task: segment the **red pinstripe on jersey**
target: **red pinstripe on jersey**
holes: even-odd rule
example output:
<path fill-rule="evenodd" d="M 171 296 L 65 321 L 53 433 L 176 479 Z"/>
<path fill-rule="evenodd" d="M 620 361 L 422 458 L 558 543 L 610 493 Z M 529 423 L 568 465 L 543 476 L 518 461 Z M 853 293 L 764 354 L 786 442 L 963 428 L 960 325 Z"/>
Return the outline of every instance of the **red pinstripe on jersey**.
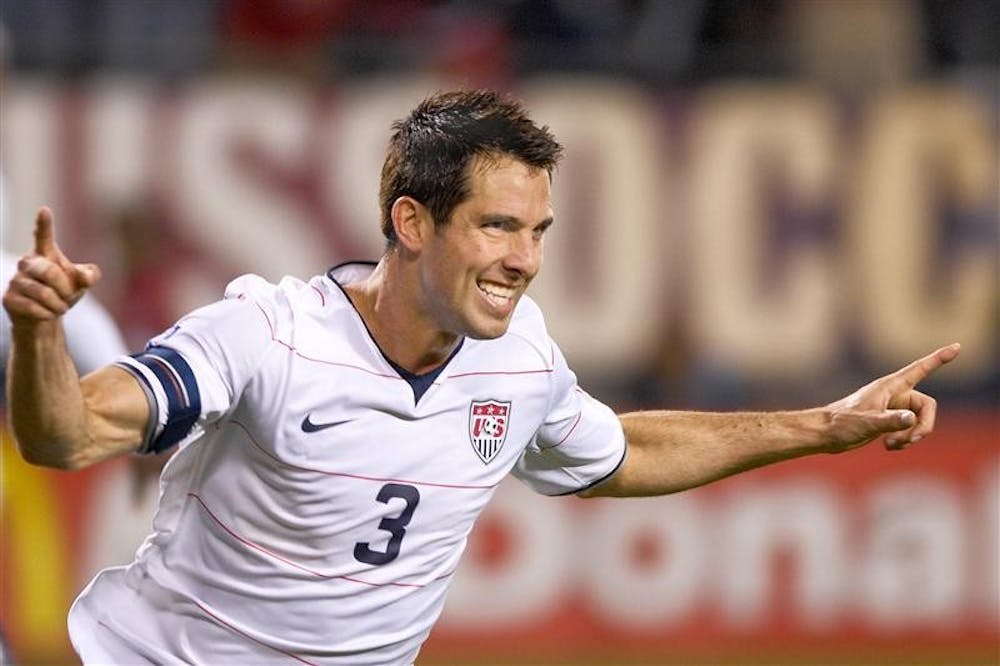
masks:
<path fill-rule="evenodd" d="M 280 653 L 300 663 L 307 664 L 310 666 L 320 666 L 315 662 L 307 660 L 293 653 L 261 641 L 251 636 L 230 623 L 221 618 L 196 600 L 191 601 L 204 613 L 210 617 L 219 624 L 247 639 L 262 646 Z"/>
<path fill-rule="evenodd" d="M 546 368 L 546 369 L 515 371 L 481 371 L 461 373 L 452 374 L 447 376 L 448 379 L 454 379 L 475 376 L 483 376 L 498 375 L 507 376 L 550 373 L 554 372 L 552 368 Z"/>
<path fill-rule="evenodd" d="M 553 449 L 559 446 L 565 442 L 570 436 L 576 428 L 580 421 L 582 416 L 582 412 L 576 416 L 571 426 L 564 437 L 560 441 L 553 445 L 549 447 L 545 447 L 545 449 Z"/>
<path fill-rule="evenodd" d="M 331 476 L 386 483 L 399 483 L 412 485 L 453 489 L 483 490 L 492 488 L 499 484 L 452 484 L 428 481 L 364 475 L 326 470 L 293 464 L 279 458 L 262 446 L 253 436 L 246 425 L 232 418 L 229 422 L 239 427 L 255 447 L 263 453 L 277 462 L 290 468 Z"/>
<path fill-rule="evenodd" d="M 211 519 L 232 537 L 247 546 L 279 561 L 323 580 L 338 579 L 373 587 L 381 587 L 388 586 L 414 588 L 423 588 L 427 584 L 397 582 L 377 583 L 364 580 L 350 576 L 335 574 L 326 574 L 297 563 L 254 542 L 240 535 L 222 521 L 210 508 L 201 496 L 190 491 L 187 495 L 198 502 Z M 431 582 L 433 582 L 447 578 L 455 574 L 453 570 L 434 578 Z"/>

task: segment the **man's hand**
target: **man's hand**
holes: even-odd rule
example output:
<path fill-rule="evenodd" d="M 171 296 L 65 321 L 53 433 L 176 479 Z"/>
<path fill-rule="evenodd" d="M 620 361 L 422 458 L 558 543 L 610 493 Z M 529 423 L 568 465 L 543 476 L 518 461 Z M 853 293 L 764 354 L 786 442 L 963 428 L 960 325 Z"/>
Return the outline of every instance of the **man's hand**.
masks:
<path fill-rule="evenodd" d="M 831 447 L 832 451 L 843 451 L 860 446 L 883 434 L 886 448 L 892 450 L 903 449 L 923 438 L 933 430 L 936 412 L 936 399 L 915 390 L 915 386 L 938 368 L 956 358 L 961 346 L 956 343 L 941 348 L 893 373 L 879 378 L 843 399 L 827 406 L 831 416 L 832 438 Z"/>
<path fill-rule="evenodd" d="M 37 214 L 34 235 L 35 240 L 33 252 L 23 256 L 18 263 L 18 270 L 12 278 L 3 297 L 3 305 L 9 314 L 15 328 L 58 318 L 67 312 L 100 277 L 100 270 L 95 264 L 75 264 L 65 256 L 55 241 L 52 212 L 46 207 L 42 207 Z"/>

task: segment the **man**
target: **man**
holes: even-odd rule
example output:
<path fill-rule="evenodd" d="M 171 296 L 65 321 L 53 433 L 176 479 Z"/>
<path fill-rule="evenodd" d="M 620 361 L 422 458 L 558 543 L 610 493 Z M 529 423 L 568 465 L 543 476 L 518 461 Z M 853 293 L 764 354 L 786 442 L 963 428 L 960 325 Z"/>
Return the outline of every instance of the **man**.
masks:
<path fill-rule="evenodd" d="M 903 448 L 932 432 L 936 404 L 913 385 L 958 354 L 958 345 L 947 346 L 827 407 L 792 412 L 716 414 L 656 411 L 617 415 L 578 388 L 535 303 L 522 295 L 540 267 L 544 234 L 553 221 L 549 181 L 562 149 L 547 130 L 534 124 L 518 104 L 481 90 L 429 97 L 394 127 L 379 191 L 386 250 L 378 264 L 346 264 L 306 283 L 287 277 L 277 285 L 246 275 L 229 284 L 225 299 L 189 314 L 136 355 L 79 380 L 62 350 L 61 317 L 98 278 L 97 266 L 71 263 L 55 244 L 51 212 L 38 213 L 34 252 L 24 258 L 4 297 L 14 329 L 10 382 L 13 424 L 23 457 L 35 463 L 74 470 L 122 453 L 181 447 L 166 468 L 154 533 L 129 567 L 101 573 L 79 597 L 70 614 L 70 635 L 84 662 L 411 664 L 437 616 L 473 522 L 508 471 L 544 494 L 637 496 L 676 492 L 754 467 L 811 453 L 846 451 L 885 433 L 888 448 Z"/>

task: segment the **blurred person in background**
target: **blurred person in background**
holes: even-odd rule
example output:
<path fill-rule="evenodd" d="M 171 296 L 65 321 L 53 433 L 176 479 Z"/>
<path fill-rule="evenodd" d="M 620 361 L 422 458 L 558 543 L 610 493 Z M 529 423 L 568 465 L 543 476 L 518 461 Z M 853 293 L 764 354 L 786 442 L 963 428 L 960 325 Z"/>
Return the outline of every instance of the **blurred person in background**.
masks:
<path fill-rule="evenodd" d="M 83 568 L 87 579 L 102 567 L 125 563 L 133 558 L 137 547 L 148 532 L 152 513 L 156 503 L 156 485 L 147 470 L 156 457 L 133 457 L 125 474 L 128 499 L 108 498 L 104 506 L 115 511 L 117 519 L 103 524 L 103 533 L 96 552 L 83 554 L 88 560 Z M 128 348 L 121 331 L 108 309 L 92 294 L 85 294 L 63 318 L 65 349 L 78 375 L 82 377 L 127 354 Z M 0 381 L 5 377 L 11 346 L 11 321 L 5 309 L 0 314 Z M 0 249 L 0 280 L 6 285 L 17 274 L 21 257 L 4 249 Z M 11 218 L 4 164 L 0 163 L 0 218 L 5 226 Z M 0 88 L 12 45 L 6 28 L 0 22 Z M 15 664 L 14 651 L 0 631 L 0 664 Z M 0 428 L 6 429 L 6 392 L 0 400 Z M 8 497 L 6 501 L 18 501 Z"/>
<path fill-rule="evenodd" d="M 677 492 L 764 465 L 809 454 L 846 452 L 884 435 L 887 449 L 904 449 L 933 431 L 937 402 L 913 387 L 958 354 L 958 344 L 944 347 L 823 407 L 789 412 L 725 413 L 649 411 L 618 415 L 580 389 L 534 302 L 523 293 L 540 268 L 545 232 L 554 221 L 549 182 L 563 150 L 548 130 L 535 124 L 520 105 L 487 90 L 432 95 L 395 126 L 382 173 L 380 204 L 386 248 L 378 263 L 350 262 L 305 282 L 289 277 L 274 285 L 250 274 L 230 282 L 223 300 L 194 311 L 149 343 L 145 350 L 80 379 L 63 348 L 65 316 L 101 275 L 96 265 L 71 263 L 56 244 L 51 211 L 42 208 L 36 221 L 34 250 L 21 263 L 3 298 L 15 326 L 8 387 L 14 431 L 23 457 L 34 464 L 76 470 L 117 455 L 180 449 L 167 466 L 154 531 L 130 566 L 103 571 L 81 594 L 70 613 L 70 636 L 84 663 L 249 663 L 288 658 L 304 663 L 343 664 L 412 663 L 443 607 L 445 594 L 474 522 L 508 472 L 543 495 L 644 496 Z"/>
<path fill-rule="evenodd" d="M 63 353 L 68 355 L 79 375 L 83 376 L 106 365 L 127 352 L 123 338 L 110 314 L 94 296 L 86 294 L 64 318 L 65 342 Z M 6 372 L 6 365 L 11 346 L 11 322 L 5 309 L 0 315 L 0 379 Z M 0 277 L 5 285 L 17 274 L 20 257 L 0 249 Z M 4 636 L 0 633 L 0 664 L 14 664 L 13 655 Z M 2 166 L 0 166 L 0 219 L 7 221 L 6 189 L 3 184 Z M 116 564 L 128 561 L 133 555 L 138 541 L 133 541 L 130 548 L 118 554 L 122 556 L 103 564 Z M 5 400 L 0 400 L 0 415 L 6 410 Z M 0 426 L 6 429 L 5 417 Z"/>
<path fill-rule="evenodd" d="M 151 510 L 155 505 L 155 484 L 148 483 L 139 466 L 150 464 L 135 456 L 128 472 L 128 483 L 131 487 L 128 500 L 111 504 L 117 515 L 116 519 L 105 523 L 105 538 L 100 541 L 99 554 L 92 554 L 85 573 L 91 575 L 97 570 L 106 566 L 128 562 L 134 555 L 136 548 L 148 531 Z M 64 318 L 65 350 L 72 362 L 77 373 L 81 377 L 110 363 L 128 352 L 122 336 L 110 314 L 93 295 L 86 294 Z M 11 345 L 11 322 L 5 310 L 0 317 L 0 377 L 4 376 Z M 20 258 L 4 250 L 0 255 L 0 277 L 5 285 L 17 272 Z M 12 651 L 0 634 L 0 664 L 14 664 Z M 6 410 L 6 400 L 0 400 L 0 414 Z M 0 427 L 7 428 L 5 415 Z"/>

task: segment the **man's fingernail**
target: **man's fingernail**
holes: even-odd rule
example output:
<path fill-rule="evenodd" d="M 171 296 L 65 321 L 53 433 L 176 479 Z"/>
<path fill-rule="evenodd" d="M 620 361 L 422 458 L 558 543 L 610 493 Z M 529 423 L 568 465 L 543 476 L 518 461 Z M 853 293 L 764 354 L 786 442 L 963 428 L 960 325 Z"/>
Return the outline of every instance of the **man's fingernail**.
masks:
<path fill-rule="evenodd" d="M 911 438 L 910 437 L 909 443 L 916 443 L 923 439 L 923 435 L 916 435 Z"/>

